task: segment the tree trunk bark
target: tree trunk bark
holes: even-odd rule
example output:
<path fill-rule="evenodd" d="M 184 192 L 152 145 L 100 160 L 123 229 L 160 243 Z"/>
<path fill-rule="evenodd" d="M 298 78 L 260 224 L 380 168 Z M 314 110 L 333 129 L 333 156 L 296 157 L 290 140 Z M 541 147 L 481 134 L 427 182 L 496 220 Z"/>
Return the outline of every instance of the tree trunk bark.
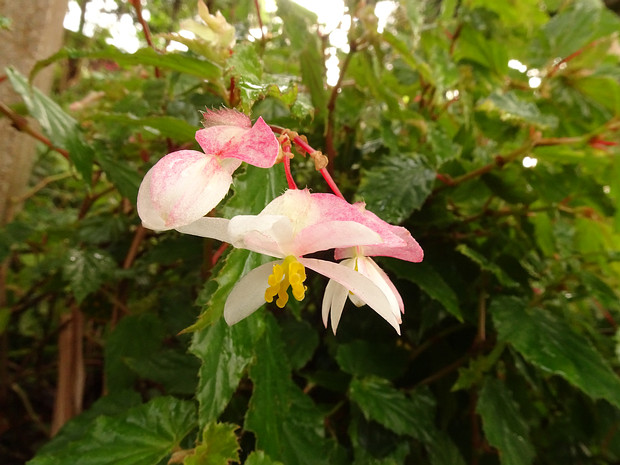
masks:
<path fill-rule="evenodd" d="M 38 60 L 48 57 L 61 47 L 64 31 L 62 23 L 67 9 L 68 0 L 44 0 L 30 1 L 0 0 L 0 15 L 11 19 L 10 30 L 0 30 L 0 77 L 5 75 L 5 67 L 10 66 L 27 75 Z M 9 222 L 20 207 L 13 199 L 19 198 L 26 189 L 35 154 L 35 141 L 29 136 L 19 132 L 13 128 L 7 118 L 0 118 L 0 139 L 2 147 L 0 151 L 0 227 Z M 10 105 L 20 101 L 19 96 L 13 92 L 11 85 L 6 79 L 0 82 L 0 102 Z M 41 73 L 35 81 L 35 85 L 47 94 L 51 87 L 53 70 L 50 68 Z"/>

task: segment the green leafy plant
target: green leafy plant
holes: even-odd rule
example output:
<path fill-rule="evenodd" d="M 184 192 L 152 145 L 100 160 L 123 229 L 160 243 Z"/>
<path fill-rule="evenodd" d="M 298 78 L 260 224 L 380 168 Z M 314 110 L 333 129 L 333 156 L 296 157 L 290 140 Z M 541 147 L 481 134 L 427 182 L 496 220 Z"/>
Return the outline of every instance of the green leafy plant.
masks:
<path fill-rule="evenodd" d="M 9 463 L 52 464 L 298 464 L 487 464 L 617 463 L 620 459 L 620 299 L 620 197 L 618 17 L 598 0 L 496 2 L 485 0 L 347 2 L 347 45 L 335 49 L 314 15 L 289 0 L 278 0 L 276 12 L 257 2 L 214 2 L 185 5 L 173 15 L 164 2 L 153 2 L 152 35 L 138 1 L 125 5 L 143 29 L 146 45 L 133 55 L 103 44 L 101 39 L 68 38 L 67 47 L 35 66 L 30 79 L 45 67 L 68 63 L 80 73 L 52 99 L 30 85 L 29 77 L 7 67 L 6 81 L 22 96 L 23 105 L 0 107 L 17 128 L 42 142 L 20 213 L 0 231 L 2 364 L 5 374 L 0 381 L 5 404 L 0 453 Z M 227 298 L 244 275 L 272 260 L 258 253 L 172 230 L 157 233 L 143 226 L 137 211 L 138 189 L 145 175 L 167 153 L 199 150 L 193 134 L 200 129 L 201 113 L 233 108 L 270 127 L 286 160 L 267 169 L 245 164 L 234 172 L 231 190 L 205 219 L 256 215 L 294 183 L 320 194 L 335 186 L 348 202 L 361 202 L 383 220 L 406 228 L 425 251 L 421 264 L 379 256 L 376 260 L 396 285 L 404 303 L 400 336 L 367 306 L 346 305 L 336 333 L 324 327 L 321 315 L 326 278 L 308 272 L 304 300 L 267 304 L 232 326 L 224 320 Z M 339 59 L 339 78 L 327 85 L 326 60 L 330 55 Z M 195 32 L 194 39 L 180 34 L 180 20 L 196 14 L 185 26 Z M 184 43 L 188 51 L 165 51 L 171 39 Z M 312 260 L 333 260 L 331 253 L 319 252 Z M 393 10 L 379 25 L 382 7 Z"/>

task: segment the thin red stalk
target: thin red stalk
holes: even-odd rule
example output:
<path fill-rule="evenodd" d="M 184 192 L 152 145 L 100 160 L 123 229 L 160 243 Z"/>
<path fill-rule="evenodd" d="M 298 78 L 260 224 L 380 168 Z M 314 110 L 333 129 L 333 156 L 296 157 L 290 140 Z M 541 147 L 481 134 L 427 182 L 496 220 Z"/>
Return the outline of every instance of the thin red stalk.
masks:
<path fill-rule="evenodd" d="M 328 171 L 325 167 L 319 171 L 327 183 L 334 194 L 344 200 L 346 200 Z"/>
<path fill-rule="evenodd" d="M 260 11 L 258 0 L 254 0 L 254 3 L 256 8 L 259 26 L 261 31 L 262 41 L 265 41 L 265 37 L 263 29 L 263 25 L 261 16 Z"/>
<path fill-rule="evenodd" d="M 328 171 L 325 167 L 319 170 L 319 171 L 334 194 L 339 197 L 346 200 Z M 293 135 L 293 142 L 300 148 L 307 153 L 310 154 L 317 152 L 299 135 Z M 287 130 L 278 126 L 270 125 L 270 127 L 275 133 L 279 134 L 283 134 L 287 133 Z M 285 168 L 286 170 L 286 163 Z"/>
<path fill-rule="evenodd" d="M 142 9 L 141 5 L 140 0 L 130 0 L 130 2 L 134 8 L 136 12 L 137 18 L 143 29 L 145 39 L 149 47 L 156 51 L 158 51 L 154 45 L 151 34 L 150 29 L 142 14 Z M 159 78 L 161 77 L 161 73 L 158 67 L 155 67 L 155 77 Z"/>
<path fill-rule="evenodd" d="M 284 150 L 285 153 L 284 158 L 284 163 L 286 179 L 287 179 L 288 188 L 296 190 L 297 188 L 296 184 L 293 177 L 292 177 L 290 165 L 290 157 L 286 154 L 291 152 L 288 150 Z"/>
<path fill-rule="evenodd" d="M 222 243 L 220 247 L 213 253 L 212 258 L 212 265 L 215 266 L 215 265 L 221 256 L 228 247 L 230 245 L 227 243 Z"/>

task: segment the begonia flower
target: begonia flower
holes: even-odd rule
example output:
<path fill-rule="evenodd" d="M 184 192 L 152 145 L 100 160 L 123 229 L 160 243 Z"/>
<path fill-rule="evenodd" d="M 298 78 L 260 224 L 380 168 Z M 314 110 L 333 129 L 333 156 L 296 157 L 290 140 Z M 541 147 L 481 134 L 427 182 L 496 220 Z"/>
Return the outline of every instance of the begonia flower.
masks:
<path fill-rule="evenodd" d="M 234 110 L 205 111 L 204 129 L 198 130 L 195 137 L 204 152 L 192 150 L 181 150 L 168 154 L 158 161 L 146 174 L 140 186 L 137 201 L 138 213 L 145 227 L 159 231 L 177 228 L 191 223 L 208 213 L 226 196 L 232 182 L 232 173 L 244 162 L 263 168 L 274 166 L 279 154 L 279 145 L 277 139 L 267 124 L 260 117 L 253 126 L 247 116 Z"/>
<path fill-rule="evenodd" d="M 280 260 L 261 265 L 243 276 L 230 293 L 225 304 L 224 317 L 229 325 L 237 323 L 277 296 L 276 305 L 283 309 L 289 298 L 287 290 L 291 286 L 294 299 L 303 300 L 305 293 L 306 267 L 329 278 L 360 298 L 383 317 L 399 332 L 399 324 L 391 309 L 391 305 L 383 290 L 368 278 L 354 269 L 336 263 L 303 256 L 323 250 L 376 245 L 382 241 L 380 234 L 362 223 L 364 216 L 360 210 L 337 196 L 330 194 L 312 194 L 307 190 L 289 190 L 269 204 L 257 215 L 242 215 L 233 217 L 230 221 L 219 218 L 202 218 L 190 225 L 177 229 L 181 232 L 224 240 L 236 247 L 275 257 Z"/>
<path fill-rule="evenodd" d="M 363 203 L 354 204 L 363 215 L 362 223 L 380 235 L 382 239 L 380 243 L 347 248 L 337 248 L 334 257 L 338 260 L 345 258 L 339 264 L 357 271 L 368 278 L 380 288 L 389 302 L 391 314 L 400 324 L 404 306 L 403 301 L 397 289 L 387 275 L 370 256 L 387 256 L 413 262 L 421 262 L 423 258 L 423 250 L 411 235 L 407 229 L 387 223 L 365 208 Z M 359 307 L 366 303 L 362 297 L 350 292 L 335 280 L 330 280 L 326 288 L 322 305 L 322 312 L 323 322 L 326 328 L 330 315 L 332 331 L 335 335 L 347 298 Z"/>

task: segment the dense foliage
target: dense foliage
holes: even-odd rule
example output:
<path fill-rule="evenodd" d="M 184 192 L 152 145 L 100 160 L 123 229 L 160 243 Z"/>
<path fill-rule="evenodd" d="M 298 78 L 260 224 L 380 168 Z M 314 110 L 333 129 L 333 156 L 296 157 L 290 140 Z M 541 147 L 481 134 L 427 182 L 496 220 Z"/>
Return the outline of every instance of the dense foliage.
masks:
<path fill-rule="evenodd" d="M 28 79 L 10 68 L 4 71 L 25 104 L 11 110 L 37 120 L 44 139 L 22 212 L 0 232 L 0 256 L 6 305 L 0 309 L 1 350 L 7 374 L 0 382 L 9 402 L 0 427 L 2 463 L 19 463 L 36 455 L 29 464 L 305 464 L 599 464 L 620 462 L 620 149 L 619 19 L 598 0 L 402 0 L 379 30 L 374 2 L 348 1 L 348 46 L 334 51 L 314 15 L 288 0 L 278 0 L 275 13 L 246 2 L 208 1 L 221 18 L 193 17 L 194 40 L 176 35 L 185 16 L 198 14 L 194 2 L 153 3 L 149 43 L 132 55 L 79 34 L 67 38 L 67 47 L 32 71 L 58 66 L 59 92 L 52 100 L 29 86 Z M 322 326 L 320 311 L 326 279 L 309 274 L 306 298 L 281 310 L 271 303 L 232 327 L 220 317 L 230 288 L 266 257 L 173 231 L 155 233 L 142 227 L 135 208 L 138 187 L 145 172 L 165 154 L 183 148 L 197 149 L 193 134 L 200 126 L 200 109 L 229 107 L 299 133 L 330 158 L 329 170 L 348 201 L 361 200 L 384 220 L 407 227 L 426 252 L 422 264 L 377 258 L 399 287 L 405 303 L 401 337 L 369 308 L 347 305 L 336 336 Z M 271 169 L 241 168 L 217 215 L 255 214 L 287 187 L 281 163 Z M 297 184 L 320 192 L 329 190 L 311 161 L 298 152 L 291 165 Z M 84 410 L 47 441 L 54 405 L 84 402 Z M 328 87 L 325 64 L 328 53 L 340 59 L 340 80 Z M 190 48 L 185 52 L 164 52 L 173 37 Z M 139 1 L 121 5 L 140 22 Z"/>

